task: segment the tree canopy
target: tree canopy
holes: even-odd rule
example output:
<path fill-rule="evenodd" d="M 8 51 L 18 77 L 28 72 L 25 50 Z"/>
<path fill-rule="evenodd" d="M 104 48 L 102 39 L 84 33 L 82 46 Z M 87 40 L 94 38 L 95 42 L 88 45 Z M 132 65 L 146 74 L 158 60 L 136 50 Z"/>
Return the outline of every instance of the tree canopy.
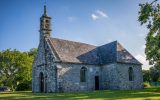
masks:
<path fill-rule="evenodd" d="M 146 25 L 146 27 L 149 31 L 146 37 L 146 47 L 145 49 L 146 59 L 149 60 L 149 63 L 154 66 L 154 70 L 157 71 L 159 71 L 159 74 L 155 74 L 160 76 L 160 5 L 158 0 L 154 0 L 153 2 L 149 3 L 148 2 L 143 4 L 138 5 L 140 6 L 140 8 L 138 20 L 141 24 L 142 25 Z M 152 70 L 153 72 L 153 67 Z"/>
<path fill-rule="evenodd" d="M 13 90 L 15 90 L 18 86 L 19 85 L 25 83 L 29 83 L 29 81 L 31 85 L 32 66 L 33 60 L 33 59 L 36 53 L 36 49 L 32 49 L 28 52 L 21 52 L 17 50 L 13 50 L 7 49 L 8 50 L 1 51 L 0 54 L 0 85 L 7 86 L 8 86 Z"/>
<path fill-rule="evenodd" d="M 154 0 L 153 2 L 149 3 L 148 2 L 144 4 L 140 4 L 139 18 L 138 19 L 141 24 L 141 25 L 146 24 L 147 24 L 147 29 L 148 27 L 149 31 L 146 38 L 146 47 L 145 52 L 147 56 L 147 60 L 151 61 L 150 62 L 150 64 L 154 64 L 156 65 L 156 64 L 160 65 L 160 3 L 159 5 L 158 0 Z"/>

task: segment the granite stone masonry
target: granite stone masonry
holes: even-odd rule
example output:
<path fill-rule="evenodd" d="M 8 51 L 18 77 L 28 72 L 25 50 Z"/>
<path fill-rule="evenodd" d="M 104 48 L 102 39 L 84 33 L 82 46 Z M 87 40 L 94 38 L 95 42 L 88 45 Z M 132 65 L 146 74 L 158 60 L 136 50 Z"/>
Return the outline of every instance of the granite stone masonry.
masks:
<path fill-rule="evenodd" d="M 40 19 L 40 40 L 37 53 L 33 63 L 32 74 L 32 92 L 62 92 L 85 91 L 91 91 L 95 90 L 114 89 L 125 90 L 132 89 L 139 89 L 143 88 L 142 64 L 133 57 L 120 43 L 116 41 L 100 46 L 96 46 L 84 43 L 77 42 L 66 40 L 51 37 L 51 18 L 47 14 L 46 6 L 44 6 L 44 12 Z"/>

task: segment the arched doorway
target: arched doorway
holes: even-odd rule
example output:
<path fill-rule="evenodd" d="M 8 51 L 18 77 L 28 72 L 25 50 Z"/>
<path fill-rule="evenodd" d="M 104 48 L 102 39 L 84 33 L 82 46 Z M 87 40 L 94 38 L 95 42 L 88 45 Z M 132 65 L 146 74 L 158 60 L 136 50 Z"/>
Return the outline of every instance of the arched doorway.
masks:
<path fill-rule="evenodd" d="M 40 82 L 39 84 L 40 92 L 44 92 L 44 76 L 42 72 L 39 74 L 39 78 Z"/>

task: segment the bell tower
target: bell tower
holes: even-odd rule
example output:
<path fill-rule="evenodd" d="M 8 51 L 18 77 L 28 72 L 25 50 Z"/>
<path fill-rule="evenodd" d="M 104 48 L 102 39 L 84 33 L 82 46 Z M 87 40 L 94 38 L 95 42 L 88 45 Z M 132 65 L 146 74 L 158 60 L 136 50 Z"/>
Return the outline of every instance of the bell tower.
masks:
<path fill-rule="evenodd" d="M 51 16 L 50 18 L 47 14 L 47 12 L 46 3 L 44 6 L 44 12 L 40 19 L 40 31 L 39 29 L 40 33 L 40 38 L 43 37 L 50 37 L 51 33 Z"/>

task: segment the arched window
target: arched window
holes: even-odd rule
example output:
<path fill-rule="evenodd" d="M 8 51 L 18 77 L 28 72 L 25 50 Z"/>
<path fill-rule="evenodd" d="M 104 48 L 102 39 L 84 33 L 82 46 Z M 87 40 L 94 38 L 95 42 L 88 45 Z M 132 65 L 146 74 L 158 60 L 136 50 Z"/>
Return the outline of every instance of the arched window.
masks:
<path fill-rule="evenodd" d="M 133 68 L 131 67 L 130 66 L 128 71 L 129 77 L 129 81 L 133 81 L 134 76 L 133 73 Z"/>
<path fill-rule="evenodd" d="M 80 70 L 80 81 L 82 82 L 86 82 L 86 73 L 87 69 L 84 67 L 83 66 Z"/>

